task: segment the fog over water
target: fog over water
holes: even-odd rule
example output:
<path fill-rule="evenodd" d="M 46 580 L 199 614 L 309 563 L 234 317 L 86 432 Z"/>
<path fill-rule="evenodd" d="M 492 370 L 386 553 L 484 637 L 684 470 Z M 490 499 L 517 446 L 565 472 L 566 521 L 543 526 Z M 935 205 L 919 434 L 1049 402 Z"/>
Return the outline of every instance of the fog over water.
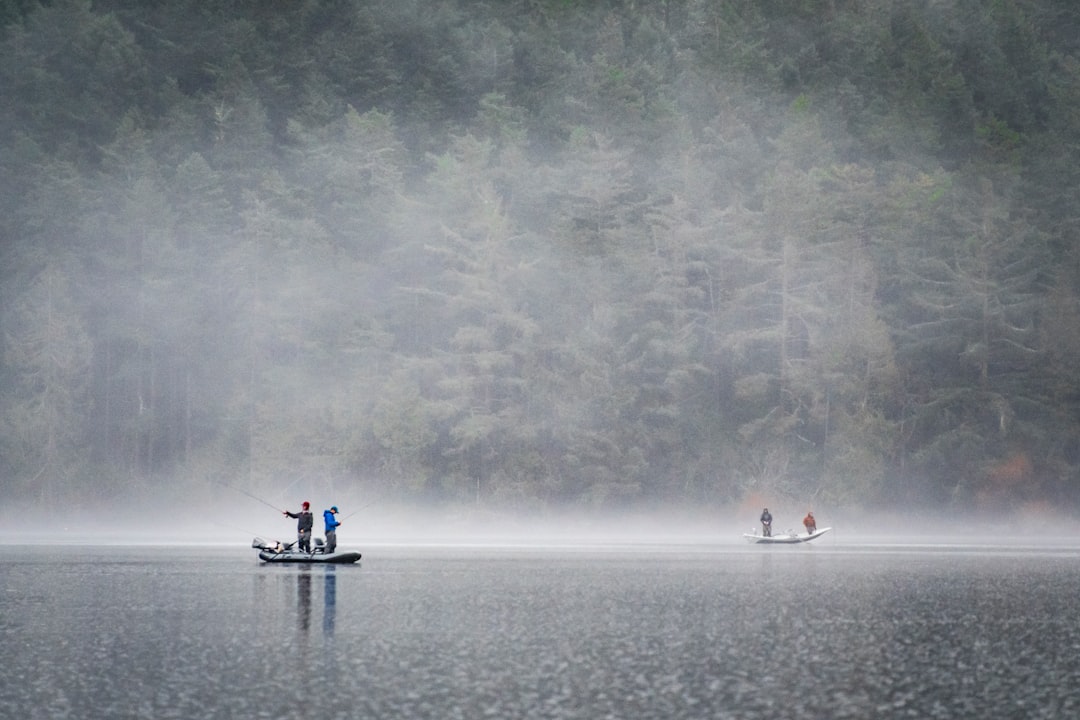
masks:
<path fill-rule="evenodd" d="M 312 501 L 315 538 L 323 535 L 322 511 L 333 503 L 339 507 L 338 546 L 363 550 L 388 545 L 545 547 L 643 545 L 709 548 L 745 544 L 743 534 L 761 530 L 757 519 L 761 509 L 742 506 L 712 507 L 698 511 L 658 509 L 648 512 L 563 512 L 555 516 L 498 513 L 479 507 L 417 508 L 370 500 L 353 503 L 346 497 L 327 502 Z M 295 539 L 296 521 L 283 516 L 280 510 L 297 510 L 300 501 L 275 509 L 242 495 L 234 503 L 225 500 L 234 494 L 226 491 L 218 501 L 165 499 L 161 501 L 119 502 L 100 508 L 61 507 L 51 511 L 0 512 L 0 543 L 118 544 L 249 545 L 253 537 L 289 541 Z M 1080 524 L 1072 517 L 959 518 L 954 514 L 906 516 L 895 513 L 815 512 L 819 528 L 833 528 L 805 548 L 893 545 L 1071 546 L 1080 543 Z M 801 522 L 805 509 L 772 507 L 774 534 L 803 530 Z"/>

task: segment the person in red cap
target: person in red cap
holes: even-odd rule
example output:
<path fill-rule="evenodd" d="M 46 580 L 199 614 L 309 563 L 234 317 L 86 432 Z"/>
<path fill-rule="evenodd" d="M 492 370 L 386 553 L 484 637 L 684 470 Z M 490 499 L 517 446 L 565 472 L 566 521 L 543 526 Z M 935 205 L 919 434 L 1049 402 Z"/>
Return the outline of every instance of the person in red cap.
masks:
<path fill-rule="evenodd" d="M 297 531 L 298 533 L 298 546 L 301 551 L 311 553 L 311 539 L 313 524 L 313 515 L 310 510 L 310 503 L 304 500 L 301 510 L 297 513 L 293 513 L 288 511 L 284 511 L 284 515 L 291 518 L 298 519 Z"/>

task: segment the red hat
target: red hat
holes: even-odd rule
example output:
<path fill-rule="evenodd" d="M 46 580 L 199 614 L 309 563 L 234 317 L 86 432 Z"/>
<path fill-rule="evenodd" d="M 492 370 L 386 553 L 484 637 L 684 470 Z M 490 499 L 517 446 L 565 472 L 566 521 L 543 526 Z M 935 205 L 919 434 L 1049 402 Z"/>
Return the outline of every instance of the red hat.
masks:
<path fill-rule="evenodd" d="M 302 504 L 302 505 L 304 509 L 308 509 L 310 507 L 310 503 L 308 501 L 304 501 Z"/>

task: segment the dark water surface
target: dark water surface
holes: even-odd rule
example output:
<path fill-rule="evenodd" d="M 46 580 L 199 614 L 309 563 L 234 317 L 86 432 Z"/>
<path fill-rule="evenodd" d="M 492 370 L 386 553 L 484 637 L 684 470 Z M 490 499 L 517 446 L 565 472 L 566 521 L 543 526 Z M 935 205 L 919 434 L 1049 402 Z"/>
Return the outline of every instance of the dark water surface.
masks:
<path fill-rule="evenodd" d="M 262 566 L 248 549 L 5 546 L 0 572 L 0 718 L 280 718 L 327 719 L 620 718 L 1080 718 L 1080 551 L 980 547 L 821 546 L 570 549 L 463 549 L 369 548 L 356 567 Z"/>

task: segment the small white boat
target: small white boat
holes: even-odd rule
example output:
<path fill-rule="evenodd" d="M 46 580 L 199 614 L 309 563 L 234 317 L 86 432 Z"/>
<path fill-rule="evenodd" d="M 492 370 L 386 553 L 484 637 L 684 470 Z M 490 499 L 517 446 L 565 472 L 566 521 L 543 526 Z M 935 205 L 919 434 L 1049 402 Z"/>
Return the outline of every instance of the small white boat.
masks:
<path fill-rule="evenodd" d="M 756 544 L 794 544 L 807 542 L 815 539 L 819 537 L 832 529 L 831 527 L 819 528 L 813 533 L 797 533 L 790 531 L 785 534 L 776 534 L 769 536 L 765 536 L 756 530 L 752 533 L 745 533 L 743 536 L 748 542 Z"/>

